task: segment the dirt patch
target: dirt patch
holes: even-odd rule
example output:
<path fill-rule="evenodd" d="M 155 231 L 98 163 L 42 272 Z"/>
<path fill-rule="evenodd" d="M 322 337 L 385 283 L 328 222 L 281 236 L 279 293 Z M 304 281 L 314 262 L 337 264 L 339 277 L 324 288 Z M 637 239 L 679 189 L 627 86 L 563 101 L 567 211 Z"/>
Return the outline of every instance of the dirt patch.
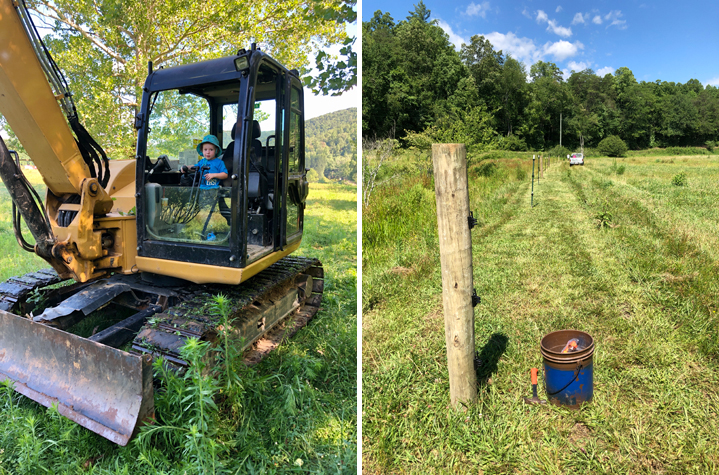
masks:
<path fill-rule="evenodd" d="M 666 282 L 671 283 L 691 282 L 699 276 L 698 271 L 690 274 L 677 276 L 669 273 L 664 273 L 659 275 L 660 278 Z"/>
<path fill-rule="evenodd" d="M 584 447 L 585 447 L 591 437 L 591 433 L 588 427 L 580 423 L 576 423 L 571 430 L 568 439 L 571 445 L 575 446 L 583 452 L 585 451 Z"/>
<path fill-rule="evenodd" d="M 636 457 L 636 459 L 639 465 L 649 471 L 649 473 L 656 474 L 661 474 L 665 473 L 664 463 L 656 458 L 654 458 L 641 454 Z"/>
<path fill-rule="evenodd" d="M 631 304 L 627 302 L 623 303 L 618 306 L 619 315 L 625 320 L 629 321 L 633 319 L 633 313 Z"/>
<path fill-rule="evenodd" d="M 390 273 L 396 275 L 407 276 L 413 273 L 414 271 L 413 269 L 405 267 L 399 266 L 398 266 L 389 270 Z"/>
<path fill-rule="evenodd" d="M 442 306 L 435 308 L 431 311 L 423 316 L 423 328 L 421 332 L 423 336 L 429 337 L 436 334 L 438 332 L 444 332 L 444 316 Z"/>

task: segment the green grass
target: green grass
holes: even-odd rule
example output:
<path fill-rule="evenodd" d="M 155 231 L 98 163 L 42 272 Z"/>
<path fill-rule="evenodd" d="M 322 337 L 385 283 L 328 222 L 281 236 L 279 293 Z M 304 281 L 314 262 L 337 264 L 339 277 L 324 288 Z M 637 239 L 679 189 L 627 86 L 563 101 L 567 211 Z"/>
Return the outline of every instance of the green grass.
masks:
<path fill-rule="evenodd" d="M 313 320 L 255 367 L 244 367 L 223 353 L 223 361 L 229 361 L 238 379 L 228 375 L 224 364 L 210 376 L 189 372 L 186 379 L 173 379 L 155 396 L 157 423 L 125 448 L 119 447 L 59 415 L 0 385 L 0 474 L 132 474 L 265 473 L 309 472 L 314 473 L 357 473 L 357 386 L 356 187 L 334 185 L 312 185 L 306 211 L 303 243 L 297 255 L 319 257 L 326 273 L 323 306 Z M 9 199 L 4 188 L 0 195 L 0 226 L 10 231 L 0 233 L 0 248 L 3 252 L 0 273 L 5 278 L 48 266 L 41 260 L 19 249 L 12 234 Z M 201 345 L 188 349 L 190 357 L 199 361 L 207 349 Z"/>
<path fill-rule="evenodd" d="M 433 184 L 429 176 L 405 175 L 391 186 L 378 189 L 363 215 L 363 469 L 369 473 L 647 473 L 719 473 L 719 390 L 717 333 L 719 233 L 719 159 L 703 156 L 670 159 L 654 157 L 586 159 L 586 166 L 570 168 L 566 162 L 556 162 L 534 186 L 534 208 L 530 208 L 531 159 L 529 176 L 518 181 L 516 160 L 498 160 L 499 168 L 491 177 L 474 174 L 470 165 L 470 207 L 481 224 L 472 230 L 474 285 L 483 302 L 475 308 L 476 347 L 481 359 L 477 403 L 464 413 L 450 409 Z M 531 395 L 529 369 L 543 366 L 538 344 L 543 335 L 567 327 L 589 332 L 595 339 L 594 400 L 578 411 L 552 406 L 526 406 L 522 398 Z M 686 173 L 686 186 L 672 185 L 674 175 Z"/>
<path fill-rule="evenodd" d="M 0 283 L 10 277 L 27 273 L 37 269 L 51 267 L 46 262 L 33 253 L 27 252 L 22 250 L 14 237 L 12 221 L 12 203 L 4 183 L 0 188 Z M 39 173 L 35 170 L 23 170 L 40 195 L 44 197 L 46 188 L 40 177 Z M 24 227 L 23 235 L 28 242 L 34 243 L 31 233 Z"/>

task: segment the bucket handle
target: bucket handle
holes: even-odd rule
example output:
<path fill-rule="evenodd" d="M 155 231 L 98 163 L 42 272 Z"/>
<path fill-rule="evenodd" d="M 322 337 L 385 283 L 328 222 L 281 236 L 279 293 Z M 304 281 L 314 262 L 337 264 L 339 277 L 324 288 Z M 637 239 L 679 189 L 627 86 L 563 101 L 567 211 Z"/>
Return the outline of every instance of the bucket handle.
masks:
<path fill-rule="evenodd" d="M 578 377 L 578 376 L 581 370 L 584 368 L 582 364 L 578 364 L 575 371 L 573 378 L 563 387 L 559 390 L 553 393 L 547 392 L 548 395 L 551 396 L 555 395 L 563 391 L 570 385 L 579 378 Z M 545 379 L 545 383 L 546 385 L 546 381 Z"/>

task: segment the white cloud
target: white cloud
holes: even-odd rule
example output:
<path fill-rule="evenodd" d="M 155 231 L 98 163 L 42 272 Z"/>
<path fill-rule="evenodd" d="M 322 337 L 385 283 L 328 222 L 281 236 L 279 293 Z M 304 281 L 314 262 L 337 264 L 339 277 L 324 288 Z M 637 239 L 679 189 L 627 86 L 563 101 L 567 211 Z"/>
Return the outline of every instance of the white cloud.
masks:
<path fill-rule="evenodd" d="M 705 86 L 710 85 L 717 87 L 719 87 L 719 76 L 712 79 L 705 83 Z"/>
<path fill-rule="evenodd" d="M 592 22 L 598 25 L 601 25 L 602 23 L 602 21 L 601 16 L 597 15 L 592 19 Z"/>
<path fill-rule="evenodd" d="M 576 13 L 571 23 L 573 25 L 579 24 L 581 23 L 585 23 L 585 16 L 582 15 L 582 13 Z M 590 14 L 586 14 L 587 20 L 589 15 Z"/>
<path fill-rule="evenodd" d="M 537 23 L 541 23 L 546 22 L 548 23 L 547 31 L 550 31 L 558 35 L 566 38 L 572 35 L 571 28 L 563 27 L 557 24 L 556 20 L 550 20 L 547 14 L 542 10 L 538 10 L 536 18 Z"/>
<path fill-rule="evenodd" d="M 572 31 L 571 28 L 563 27 L 558 25 L 555 20 L 548 20 L 548 26 L 547 31 L 551 31 L 556 34 L 562 37 L 566 38 L 572 35 Z"/>
<path fill-rule="evenodd" d="M 577 72 L 585 70 L 591 67 L 591 63 L 583 62 L 568 61 L 568 67 L 572 70 L 577 71 Z"/>
<path fill-rule="evenodd" d="M 473 2 L 470 3 L 465 12 L 466 15 L 471 16 L 479 16 L 486 19 L 486 14 L 489 9 L 489 2 L 484 2 L 480 4 L 476 4 Z"/>
<path fill-rule="evenodd" d="M 491 42 L 495 50 L 501 50 L 506 54 L 510 54 L 516 59 L 528 65 L 532 64 L 541 58 L 541 54 L 537 47 L 531 39 L 527 38 L 520 38 L 511 32 L 504 34 L 496 32 L 492 32 L 483 36 Z"/>
<path fill-rule="evenodd" d="M 613 74 L 615 70 L 614 68 L 607 66 L 596 71 L 597 76 L 603 77 L 607 74 Z M 719 81 L 719 78 L 716 79 Z"/>
<path fill-rule="evenodd" d="M 437 19 L 437 25 L 441 28 L 448 34 L 450 42 L 455 45 L 455 49 L 460 49 L 462 44 L 469 44 L 469 40 L 468 40 L 453 32 L 453 31 L 449 24 L 440 19 Z"/>
<path fill-rule="evenodd" d="M 570 43 L 561 39 L 560 41 L 553 43 L 546 43 L 543 47 L 543 56 L 552 55 L 556 61 L 562 61 L 574 56 L 579 52 L 579 50 L 584 48 L 584 45 L 580 42 Z"/>
<path fill-rule="evenodd" d="M 625 29 L 627 28 L 625 20 L 619 20 L 623 16 L 620 10 L 614 10 L 604 16 L 604 20 L 611 21 L 607 28 L 611 26 L 616 26 L 620 29 Z"/>
<path fill-rule="evenodd" d="M 511 56 L 529 66 L 549 56 L 555 61 L 563 61 L 578 54 L 580 50 L 584 49 L 584 45 L 579 41 L 572 43 L 562 40 L 554 43 L 548 42 L 544 45 L 540 47 L 535 44 L 533 40 L 525 37 L 520 38 L 511 32 L 505 34 L 497 32 L 493 32 L 484 35 L 486 39 L 490 41 L 495 50 L 500 50 L 506 54 L 511 54 Z"/>
<path fill-rule="evenodd" d="M 522 12 L 522 15 L 526 17 L 527 18 L 531 19 L 532 17 L 532 16 L 529 11 L 528 11 L 526 7 L 525 7 Z"/>
<path fill-rule="evenodd" d="M 557 6 L 556 10 L 554 11 L 557 13 L 558 13 L 562 11 L 562 7 L 561 6 Z"/>

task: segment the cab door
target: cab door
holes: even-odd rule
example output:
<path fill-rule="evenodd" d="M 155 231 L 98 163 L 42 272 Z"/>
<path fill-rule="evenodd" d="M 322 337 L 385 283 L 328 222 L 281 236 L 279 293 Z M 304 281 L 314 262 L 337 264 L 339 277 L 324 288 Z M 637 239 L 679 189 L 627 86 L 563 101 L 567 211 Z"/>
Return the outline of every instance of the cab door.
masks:
<path fill-rule="evenodd" d="M 287 161 L 284 165 L 286 180 L 286 206 L 284 206 L 285 242 L 289 244 L 301 239 L 303 228 L 303 215 L 308 191 L 308 183 L 306 178 L 305 159 L 304 101 L 302 85 L 298 78 L 292 75 L 287 75 L 285 100 L 287 113 L 286 118 L 285 137 Z"/>

